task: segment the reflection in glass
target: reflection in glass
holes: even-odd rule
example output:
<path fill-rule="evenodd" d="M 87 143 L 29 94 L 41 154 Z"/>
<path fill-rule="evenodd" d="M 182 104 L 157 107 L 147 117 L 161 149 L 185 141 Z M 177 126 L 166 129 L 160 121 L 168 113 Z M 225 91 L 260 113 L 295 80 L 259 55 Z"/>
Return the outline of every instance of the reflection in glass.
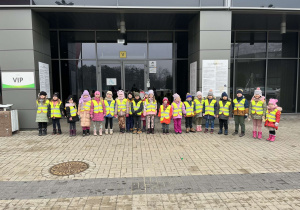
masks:
<path fill-rule="evenodd" d="M 296 32 L 289 32 L 285 34 L 280 34 L 280 32 L 271 32 L 269 33 L 268 50 L 268 56 L 274 58 L 293 58 L 297 57 L 298 43 L 298 33 Z"/>
<path fill-rule="evenodd" d="M 296 0 L 232 0 L 232 6 L 235 7 L 258 7 L 275 8 L 300 8 L 300 2 Z"/>
<path fill-rule="evenodd" d="M 60 54 L 61 58 L 72 59 L 95 59 L 96 57 L 95 42 L 95 33 L 93 32 L 60 32 Z"/>
<path fill-rule="evenodd" d="M 126 64 L 124 65 L 125 69 L 125 90 L 126 92 L 131 91 L 137 91 L 144 90 L 145 86 L 144 85 L 144 64 Z"/>
<path fill-rule="evenodd" d="M 145 32 L 127 32 L 127 36 L 124 36 L 118 32 L 97 32 L 97 48 L 98 58 L 103 59 L 120 59 L 120 51 L 126 51 L 127 57 L 125 58 L 130 59 L 146 59 L 147 57 L 147 33 Z M 127 45 L 122 44 L 118 44 L 117 41 L 119 39 L 123 39 L 127 40 Z"/>
<path fill-rule="evenodd" d="M 260 87 L 263 93 L 264 96 L 265 94 L 265 85 L 266 61 L 264 60 L 248 60 L 244 59 L 242 60 L 236 60 L 235 67 L 235 94 L 238 89 L 243 89 L 246 99 L 250 100 L 254 94 L 254 90 L 258 87 Z M 236 97 L 235 95 L 234 98 Z"/>
<path fill-rule="evenodd" d="M 112 91 L 113 93 L 113 97 L 116 98 L 117 96 L 117 90 L 121 89 L 121 65 L 119 64 L 101 64 L 101 68 L 102 84 L 102 95 L 105 96 L 107 91 Z M 115 78 L 116 80 L 116 85 L 113 85 L 107 84 L 107 78 Z"/>
<path fill-rule="evenodd" d="M 78 83 L 78 96 L 80 97 L 82 93 L 84 90 L 88 90 L 90 92 L 91 96 L 94 96 L 94 93 L 97 89 L 97 74 L 96 61 L 86 61 L 82 60 L 80 61 L 76 61 L 78 71 L 76 76 L 76 71 L 73 71 L 76 69 L 70 68 L 71 70 L 70 75 L 72 79 L 71 87 L 72 92 L 76 92 L 76 83 L 75 85 L 73 81 L 77 81 Z M 77 80 L 76 78 L 77 75 Z"/>
<path fill-rule="evenodd" d="M 54 58 L 58 58 L 58 44 L 57 35 L 57 31 L 50 31 L 50 40 L 51 52 L 51 56 L 52 60 Z"/>
<path fill-rule="evenodd" d="M 51 92 L 60 92 L 60 82 L 59 65 L 59 61 L 53 60 L 52 61 L 52 67 L 51 65 L 52 71 L 52 79 L 49 80 L 52 81 L 52 82 L 53 87 L 52 85 L 53 91 Z"/>
<path fill-rule="evenodd" d="M 149 58 L 172 58 L 173 42 L 173 32 L 149 32 Z"/>
<path fill-rule="evenodd" d="M 173 85 L 172 60 L 158 60 L 157 63 L 157 68 L 156 73 L 149 73 L 150 84 L 150 88 L 147 89 L 153 89 L 155 92 L 157 97 L 158 95 L 159 97 L 159 101 L 161 101 L 163 96 L 171 93 L 173 89 Z"/>
<path fill-rule="evenodd" d="M 234 52 L 236 57 L 239 58 L 262 58 L 266 57 L 266 32 L 237 32 L 236 35 L 236 42 L 234 48 Z"/>
<path fill-rule="evenodd" d="M 209 6 L 207 7 L 214 6 L 224 6 L 224 2 L 226 1 L 222 0 L 201 0 L 201 5 L 202 7 Z"/>
<path fill-rule="evenodd" d="M 267 87 L 268 85 L 267 92 L 267 99 L 271 98 L 275 98 L 279 101 L 278 105 L 279 105 L 283 108 L 283 112 L 295 112 L 296 98 L 296 92 L 297 70 L 297 60 L 268 60 L 268 70 Z"/>

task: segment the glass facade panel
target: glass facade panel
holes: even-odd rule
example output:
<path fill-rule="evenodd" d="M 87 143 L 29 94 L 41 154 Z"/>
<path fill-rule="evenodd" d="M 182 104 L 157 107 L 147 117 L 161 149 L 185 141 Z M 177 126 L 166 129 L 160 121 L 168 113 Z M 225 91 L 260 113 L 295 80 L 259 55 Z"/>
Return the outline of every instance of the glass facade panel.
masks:
<path fill-rule="evenodd" d="M 90 92 L 91 96 L 94 96 L 94 93 L 97 89 L 97 72 L 96 61 L 89 61 L 79 60 L 81 61 L 76 61 L 77 66 L 73 66 L 70 73 L 72 78 L 78 77 L 75 79 L 78 83 L 78 89 L 77 93 L 80 98 L 81 95 L 84 90 L 88 90 Z M 76 92 L 76 84 L 74 84 L 73 79 L 72 79 L 71 88 L 72 92 Z M 76 68 L 77 70 L 77 75 L 76 72 Z"/>
<path fill-rule="evenodd" d="M 259 7 L 276 8 L 300 8 L 300 1 L 294 0 L 232 0 L 232 6 L 235 7 Z"/>
<path fill-rule="evenodd" d="M 175 41 L 177 58 L 188 58 L 188 33 L 186 32 L 176 32 L 175 35 Z"/>
<path fill-rule="evenodd" d="M 137 91 L 144 90 L 145 84 L 144 79 L 145 65 L 143 64 L 124 64 L 125 72 L 125 90 L 126 92 L 131 91 Z"/>
<path fill-rule="evenodd" d="M 96 57 L 95 40 L 95 33 L 93 32 L 60 32 L 60 54 L 61 58 L 70 59 L 95 59 Z"/>
<path fill-rule="evenodd" d="M 298 53 L 298 33 L 296 32 L 289 32 L 285 34 L 280 34 L 280 32 L 269 32 L 268 49 L 268 57 L 273 58 L 296 58 Z"/>
<path fill-rule="evenodd" d="M 127 57 L 126 55 L 126 59 L 146 59 L 147 57 L 147 33 L 145 32 L 127 32 L 126 36 L 123 35 L 118 32 L 97 32 L 97 50 L 98 58 L 101 59 L 120 59 L 120 51 L 126 51 Z M 127 45 L 117 43 L 117 39 L 123 39 L 127 40 Z"/>
<path fill-rule="evenodd" d="M 266 60 L 244 59 L 238 60 L 237 58 L 235 65 L 235 94 L 238 89 L 243 89 L 246 99 L 250 100 L 254 94 L 254 90 L 258 87 L 260 87 L 263 93 L 264 96 L 265 94 L 265 84 L 266 64 Z M 234 98 L 236 97 L 235 95 Z"/>
<path fill-rule="evenodd" d="M 158 6 L 156 7 L 162 6 L 166 7 L 171 6 L 178 6 L 189 7 L 193 7 L 193 6 L 197 7 L 200 5 L 199 0 L 184 0 L 186 1 L 178 0 L 150 0 L 152 1 L 146 0 L 118 0 L 119 6 Z"/>
<path fill-rule="evenodd" d="M 206 7 L 219 6 L 217 7 L 221 6 L 220 7 L 224 6 L 224 2 L 226 1 L 222 0 L 201 0 L 201 5 L 202 7 Z"/>
<path fill-rule="evenodd" d="M 278 105 L 283 108 L 283 112 L 287 113 L 291 112 L 295 112 L 296 102 L 296 93 L 297 71 L 297 60 L 268 60 L 268 73 L 267 84 L 268 88 L 267 89 L 267 99 L 274 98 L 278 99 Z"/>
<path fill-rule="evenodd" d="M 114 64 L 104 63 L 106 64 L 101 64 L 101 69 L 102 87 L 102 94 L 104 97 L 107 91 L 112 91 L 113 95 L 113 99 L 117 97 L 117 90 L 121 89 L 121 64 Z M 116 78 L 116 83 L 115 85 L 107 84 L 107 78 Z"/>
<path fill-rule="evenodd" d="M 266 57 L 266 45 L 267 41 L 266 36 L 266 32 L 236 32 L 236 41 L 234 49 L 235 57 L 238 58 L 262 58 Z"/>
<path fill-rule="evenodd" d="M 119 0 L 33 0 L 32 3 L 34 5 L 53 5 L 70 6 L 117 6 L 117 1 Z"/>
<path fill-rule="evenodd" d="M 58 53 L 58 42 L 57 31 L 51 31 L 50 34 L 50 39 L 51 53 L 51 57 L 52 59 L 59 58 Z"/>
<path fill-rule="evenodd" d="M 30 5 L 30 0 L 1 0 L 0 3 L 0 5 Z"/>
<path fill-rule="evenodd" d="M 171 60 L 157 60 L 157 72 L 155 73 L 149 73 L 150 85 L 151 86 L 147 89 L 151 89 L 155 90 L 157 95 L 164 95 L 169 92 L 172 91 L 173 87 L 173 61 Z"/>
<path fill-rule="evenodd" d="M 173 46 L 173 32 L 149 32 L 149 58 L 172 58 Z"/>

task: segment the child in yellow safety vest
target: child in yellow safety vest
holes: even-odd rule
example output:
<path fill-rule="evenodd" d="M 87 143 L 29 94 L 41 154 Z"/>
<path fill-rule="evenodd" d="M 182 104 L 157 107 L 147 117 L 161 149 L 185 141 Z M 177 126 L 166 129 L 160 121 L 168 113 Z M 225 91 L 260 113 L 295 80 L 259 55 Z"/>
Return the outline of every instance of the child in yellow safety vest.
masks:
<path fill-rule="evenodd" d="M 105 105 L 102 97 L 101 96 L 99 91 L 97 91 L 95 92 L 95 96 L 92 100 L 91 105 L 90 115 L 92 120 L 94 132 L 94 136 L 97 136 L 97 128 L 99 128 L 99 135 L 102 136 L 102 131 L 103 127 L 102 123 L 104 120 L 105 109 Z"/>
<path fill-rule="evenodd" d="M 158 117 L 160 117 L 160 123 L 162 124 L 163 134 L 169 134 L 169 125 L 171 121 L 172 113 L 172 108 L 167 97 L 164 97 L 163 99 L 163 103 L 160 107 Z"/>
<path fill-rule="evenodd" d="M 76 122 L 79 121 L 79 118 L 77 114 L 77 109 L 76 104 L 73 100 L 73 96 L 71 94 L 66 101 L 66 105 L 65 106 L 67 121 L 70 125 L 70 137 L 75 136 L 76 136 Z"/>
<path fill-rule="evenodd" d="M 39 134 L 37 135 L 42 136 L 48 135 L 47 134 L 47 127 L 48 119 L 47 115 L 48 109 L 49 101 L 47 98 L 47 93 L 43 91 L 41 91 L 38 96 L 38 99 L 36 100 L 37 112 L 36 117 L 36 121 L 38 124 Z"/>
<path fill-rule="evenodd" d="M 140 93 L 135 91 L 134 96 L 135 97 L 131 104 L 131 112 L 133 116 L 134 124 L 133 134 L 138 134 L 142 133 L 141 126 L 141 116 L 143 112 L 143 102 L 140 98 Z"/>
<path fill-rule="evenodd" d="M 278 106 L 277 105 L 278 100 L 276 99 L 272 99 L 272 97 L 269 101 L 267 108 L 266 116 L 265 127 L 267 127 L 269 131 L 269 138 L 266 140 L 269 141 L 274 142 L 275 140 L 276 134 L 276 130 L 277 130 L 279 125 L 282 108 Z"/>
<path fill-rule="evenodd" d="M 127 99 L 125 98 L 124 91 L 122 90 L 118 90 L 120 91 L 117 91 L 118 98 L 115 101 L 115 117 L 118 118 L 118 122 L 120 130 L 120 133 L 123 134 L 125 133 L 126 118 L 127 110 Z"/>
<path fill-rule="evenodd" d="M 112 96 L 113 95 L 112 91 L 107 91 L 106 96 L 104 101 L 105 107 L 105 134 L 108 134 L 112 135 L 113 133 L 113 121 L 115 109 L 115 101 Z M 110 130 L 108 130 L 108 124 L 110 124 Z M 111 132 L 108 132 L 109 131 Z"/>
<path fill-rule="evenodd" d="M 203 112 L 204 118 L 206 121 L 205 125 L 205 129 L 204 133 L 208 133 L 209 125 L 211 125 L 211 129 L 210 133 L 213 134 L 214 130 L 214 121 L 217 114 L 217 102 L 214 97 L 213 95 L 213 91 L 211 90 L 209 90 L 208 95 L 204 102 L 203 108 Z"/>
<path fill-rule="evenodd" d="M 218 134 L 223 134 L 223 126 L 224 128 L 224 135 L 228 135 L 228 121 L 230 118 L 232 114 L 232 112 L 231 99 L 228 98 L 228 94 L 225 92 L 224 91 L 221 95 L 220 99 L 217 106 L 217 116 L 219 119 L 219 129 L 220 127 Z"/>
<path fill-rule="evenodd" d="M 154 92 L 153 90 L 149 90 L 149 95 L 148 99 L 145 100 L 144 104 L 144 108 L 143 115 L 146 116 L 147 124 L 147 134 L 154 134 L 154 120 L 157 113 L 157 103 L 154 96 Z"/>
<path fill-rule="evenodd" d="M 62 134 L 60 123 L 60 119 L 64 116 L 64 108 L 63 104 L 59 98 L 59 93 L 55 92 L 53 95 L 53 97 L 48 106 L 48 113 L 47 111 L 48 118 L 50 118 L 52 119 L 53 127 L 53 135 L 58 134 L 58 135 Z M 57 126 L 57 131 L 56 128 L 56 124 Z"/>
<path fill-rule="evenodd" d="M 83 137 L 87 135 L 90 135 L 90 129 L 91 121 L 90 117 L 91 101 L 91 97 L 88 91 L 86 90 L 85 89 L 79 101 L 78 114 L 80 117 L 80 122 L 82 129 L 82 133 Z"/>
<path fill-rule="evenodd" d="M 197 97 L 195 97 L 194 102 L 195 122 L 196 120 L 196 130 L 200 132 L 202 131 L 202 124 L 203 112 L 202 114 L 204 99 L 202 99 L 202 93 L 203 92 L 199 91 L 196 93 Z"/>
<path fill-rule="evenodd" d="M 182 134 L 181 124 L 182 116 L 186 114 L 185 106 L 184 105 L 182 101 L 181 103 L 181 99 L 179 95 L 180 94 L 175 93 L 173 96 L 174 100 L 171 105 L 173 112 L 172 119 L 173 117 L 174 124 L 174 128 L 175 134 Z"/>
<path fill-rule="evenodd" d="M 265 121 L 265 118 L 267 106 L 266 103 L 265 98 L 266 97 L 262 96 L 262 92 L 259 87 L 254 91 L 254 96 L 253 96 L 249 105 L 249 119 L 252 119 L 253 123 L 253 138 L 263 139 L 262 138 L 262 122 Z"/>
<path fill-rule="evenodd" d="M 127 108 L 126 123 L 126 131 L 128 132 L 132 132 L 133 130 L 134 120 L 133 122 L 133 117 L 131 109 L 131 106 L 133 99 L 134 101 L 133 97 L 132 92 L 128 92 L 127 97 Z"/>
<path fill-rule="evenodd" d="M 233 135 L 237 135 L 238 134 L 239 126 L 241 127 L 241 132 L 239 136 L 242 137 L 245 135 L 245 118 L 249 117 L 248 116 L 249 108 L 248 100 L 243 96 L 243 91 L 242 89 L 238 89 L 237 92 L 237 97 L 233 100 L 232 104 L 233 110 L 234 119 L 235 123 L 235 131 L 233 134 Z"/>
<path fill-rule="evenodd" d="M 194 101 L 192 101 L 192 95 L 189 93 L 187 93 L 186 97 L 186 101 L 184 103 L 186 114 L 183 116 L 185 116 L 186 132 L 187 133 L 192 132 L 196 132 L 196 131 L 193 127 L 193 122 L 192 122 L 194 114 Z"/>

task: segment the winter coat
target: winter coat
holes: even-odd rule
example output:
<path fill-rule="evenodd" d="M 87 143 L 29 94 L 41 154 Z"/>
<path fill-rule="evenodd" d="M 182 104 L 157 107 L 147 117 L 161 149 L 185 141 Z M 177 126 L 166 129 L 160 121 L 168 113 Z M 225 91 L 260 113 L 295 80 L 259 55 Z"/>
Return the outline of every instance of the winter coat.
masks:
<path fill-rule="evenodd" d="M 69 105 L 68 107 L 67 105 L 65 109 L 66 110 L 66 114 L 67 120 L 68 123 L 75 122 L 79 121 L 79 118 L 77 113 L 77 109 L 76 104 L 74 108 L 76 109 L 76 116 L 71 116 L 70 109 Z M 72 117 L 72 120 L 69 119 Z"/>
<path fill-rule="evenodd" d="M 169 116 L 170 116 L 169 119 L 164 118 L 161 122 L 160 120 L 161 123 L 170 124 L 172 115 L 173 114 L 172 111 L 172 106 L 170 105 L 168 105 L 167 108 L 170 106 L 171 106 Z M 161 106 L 163 106 L 162 104 L 159 109 L 158 117 L 160 118 L 161 116 Z"/>
<path fill-rule="evenodd" d="M 229 97 L 228 100 L 226 100 L 220 99 L 218 103 L 217 101 L 217 112 L 216 112 L 218 116 L 218 118 L 224 120 L 228 120 L 230 116 L 231 118 L 232 114 L 232 107 L 230 104 L 229 109 L 229 116 L 225 116 L 222 112 L 222 114 L 219 114 L 220 106 L 219 102 L 221 102 L 223 105 L 224 107 L 228 101 L 231 102 L 231 100 Z"/>
<path fill-rule="evenodd" d="M 98 101 L 97 101 L 93 98 L 92 100 L 90 114 L 92 121 L 104 121 L 104 115 L 106 111 L 105 107 L 104 100 L 102 99 Z M 93 100 L 97 102 L 98 106 L 99 105 L 101 104 L 103 111 L 104 112 L 94 113 L 94 105 Z"/>
<path fill-rule="evenodd" d="M 131 98 L 133 99 L 128 99 L 127 97 L 127 102 L 126 109 L 127 109 L 126 111 L 129 115 L 130 113 L 132 101 L 135 99 Z"/>
<path fill-rule="evenodd" d="M 81 111 L 81 106 L 83 106 L 88 102 L 84 102 L 81 104 L 79 104 L 78 110 L 80 118 L 81 126 L 84 127 L 90 127 L 91 123 L 90 116 L 90 110 L 87 110 Z"/>
<path fill-rule="evenodd" d="M 249 113 L 249 104 L 247 99 L 245 99 L 245 105 L 244 103 L 245 110 L 238 110 L 240 109 L 234 110 L 234 101 L 233 99 L 232 106 L 233 114 L 239 116 L 244 116 Z M 238 102 L 239 102 L 244 99 L 244 96 L 240 97 L 238 97 L 236 98 Z"/>
<path fill-rule="evenodd" d="M 194 101 L 190 100 L 192 101 L 184 101 L 187 102 L 190 106 L 194 106 L 193 108 L 192 115 L 190 116 L 184 116 L 187 117 L 194 117 L 195 106 L 195 105 Z M 185 110 L 186 112 L 187 108 L 184 102 L 183 101 L 184 108 L 185 106 Z"/>
<path fill-rule="evenodd" d="M 51 102 L 47 99 L 45 99 L 45 107 L 47 104 L 47 109 L 42 111 L 41 113 L 36 113 L 36 122 L 48 122 L 48 118 L 49 118 L 47 115 L 48 111 L 48 107 L 47 103 Z M 39 108 L 37 107 L 43 105 L 37 100 L 36 103 L 36 107 Z"/>
<path fill-rule="evenodd" d="M 277 122 L 278 124 L 280 122 L 280 118 L 282 109 L 281 107 L 277 107 L 278 112 L 277 110 L 275 117 L 276 115 L 276 121 L 276 122 L 270 122 L 271 121 L 267 120 L 265 122 L 265 127 L 271 127 L 276 129 L 277 130 L 278 130 L 278 126 L 275 126 L 275 123 Z"/>
<path fill-rule="evenodd" d="M 204 99 L 203 98 L 200 100 L 196 97 L 194 100 L 194 112 L 196 113 L 196 102 L 195 101 L 199 101 L 200 103 L 204 103 Z M 202 118 L 203 117 L 203 113 L 201 112 L 197 114 L 195 114 L 195 116 L 193 117 L 198 118 Z"/>
<path fill-rule="evenodd" d="M 156 100 L 151 102 L 150 102 L 148 98 L 144 103 L 143 105 L 144 107 L 143 115 L 145 116 L 150 115 L 156 115 L 157 113 L 157 101 Z M 155 106 L 155 111 L 147 112 L 147 108 L 146 103 L 149 104 L 154 104 Z"/>
<path fill-rule="evenodd" d="M 122 111 L 122 109 L 119 113 L 118 110 L 118 105 L 117 100 L 121 100 L 120 101 L 122 104 L 123 100 L 125 100 L 127 105 L 127 99 L 126 98 L 122 99 L 118 99 L 118 97 L 115 101 L 115 115 L 122 116 L 126 116 L 124 115 L 128 114 L 126 109 L 125 107 L 125 111 Z"/>
<path fill-rule="evenodd" d="M 106 114 L 106 110 L 105 108 L 105 113 L 104 114 L 105 118 L 112 118 L 115 116 L 111 115 L 111 113 L 107 115 Z M 112 100 L 107 100 L 105 99 L 107 102 L 109 106 L 110 106 L 110 104 L 114 101 Z M 114 105 L 114 110 L 116 107 L 116 105 Z M 104 105 L 105 105 L 105 104 L 104 103 Z"/>
<path fill-rule="evenodd" d="M 214 120 L 215 118 L 216 114 L 217 116 L 217 106 L 218 102 L 217 101 L 214 105 L 214 114 L 215 116 L 207 115 L 205 115 L 205 100 L 203 104 L 203 109 L 202 114 L 203 112 L 204 119 L 209 120 Z M 209 104 L 213 101 L 211 100 L 216 100 L 215 98 L 209 99 L 207 97 Z"/>
<path fill-rule="evenodd" d="M 51 107 L 50 103 L 54 101 L 52 100 L 51 100 L 48 106 L 47 117 L 50 118 L 51 116 Z M 65 116 L 64 110 L 64 106 L 63 103 L 61 103 L 59 108 L 60 108 L 61 115 L 62 117 Z M 60 103 L 61 102 L 59 98 L 57 101 L 57 103 Z M 59 119 L 61 118 L 57 118 L 55 119 Z"/>
<path fill-rule="evenodd" d="M 183 102 L 182 101 L 178 102 L 173 101 L 173 102 L 171 105 L 172 111 L 173 109 L 172 115 L 173 113 L 172 118 L 175 119 L 182 119 L 182 116 L 178 114 L 177 116 L 174 116 L 174 107 L 173 103 L 176 103 L 176 104 L 179 109 L 180 103 L 182 103 L 182 108 L 181 109 L 182 115 L 185 115 L 186 113 L 185 107 Z"/>
<path fill-rule="evenodd" d="M 266 116 L 267 105 L 266 104 L 265 97 L 260 97 L 260 100 L 264 102 L 263 105 L 263 114 L 261 115 L 255 114 L 257 113 L 253 114 L 252 113 L 252 101 L 254 101 L 253 97 L 249 104 L 249 117 L 250 115 L 252 119 L 262 120 L 262 118 Z"/>
<path fill-rule="evenodd" d="M 137 111 L 134 111 L 133 103 L 131 103 L 131 110 L 133 114 L 131 115 L 136 116 L 137 116 L 137 113 L 142 112 L 144 108 L 144 104 L 145 103 L 141 102 L 140 106 Z M 140 101 L 142 101 L 140 99 L 136 100 L 135 98 L 134 100 L 136 104 Z"/>

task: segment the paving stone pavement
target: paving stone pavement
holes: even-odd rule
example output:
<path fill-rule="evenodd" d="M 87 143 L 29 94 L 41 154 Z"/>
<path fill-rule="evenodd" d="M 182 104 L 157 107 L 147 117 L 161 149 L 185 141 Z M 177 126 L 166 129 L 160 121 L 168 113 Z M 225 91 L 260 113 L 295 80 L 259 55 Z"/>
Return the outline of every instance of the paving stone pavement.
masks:
<path fill-rule="evenodd" d="M 9 138 L 0 138 L 0 209 L 300 209 L 300 175 L 299 171 L 300 159 L 300 115 L 283 115 L 276 141 L 272 143 L 251 138 L 251 122 L 247 122 L 247 129 L 246 136 L 242 138 L 236 136 L 198 133 L 162 135 L 159 123 L 156 123 L 156 133 L 152 135 L 119 134 L 115 120 L 115 133 L 112 135 L 81 137 L 79 132 L 77 137 L 69 137 L 67 133 L 67 122 L 62 122 L 64 135 L 58 136 L 48 135 L 44 137 L 38 137 L 36 131 L 22 131 Z M 62 177 L 50 175 L 48 171 L 53 164 L 70 160 L 80 160 L 88 162 L 91 166 L 89 170 L 76 176 Z M 263 127 L 263 138 L 267 137 L 267 130 Z M 232 134 L 234 125 L 231 120 L 230 128 Z"/>

